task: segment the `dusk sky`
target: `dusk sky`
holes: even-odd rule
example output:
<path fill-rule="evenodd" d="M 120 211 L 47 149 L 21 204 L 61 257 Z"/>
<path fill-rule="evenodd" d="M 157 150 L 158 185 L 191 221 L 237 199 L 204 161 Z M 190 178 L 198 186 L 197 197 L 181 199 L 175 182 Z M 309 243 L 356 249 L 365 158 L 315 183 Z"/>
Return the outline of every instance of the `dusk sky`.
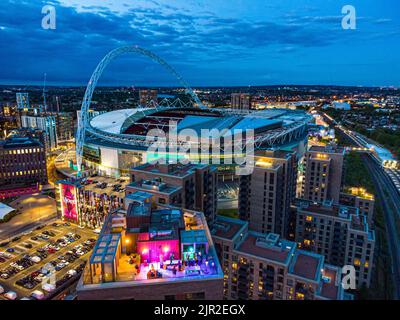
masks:
<path fill-rule="evenodd" d="M 41 84 L 45 72 L 50 85 L 85 85 L 99 62 L 108 51 L 123 45 L 137 45 L 152 51 L 161 57 L 177 70 L 191 86 L 205 86 L 301 84 L 384 86 L 400 86 L 400 2 L 396 0 L 233 0 L 226 1 L 218 0 L 56 0 L 49 1 L 30 0 L 0 0 L 0 84 Z M 148 58 L 135 55 L 127 55 L 112 62 L 100 80 L 99 85 L 165 86 L 177 84 L 175 78 Z M 41 9 L 46 4 L 52 4 L 56 9 L 56 30 L 46 30 L 41 27 L 42 14 Z M 342 30 L 343 5 L 354 5 L 357 15 L 357 30 Z"/>

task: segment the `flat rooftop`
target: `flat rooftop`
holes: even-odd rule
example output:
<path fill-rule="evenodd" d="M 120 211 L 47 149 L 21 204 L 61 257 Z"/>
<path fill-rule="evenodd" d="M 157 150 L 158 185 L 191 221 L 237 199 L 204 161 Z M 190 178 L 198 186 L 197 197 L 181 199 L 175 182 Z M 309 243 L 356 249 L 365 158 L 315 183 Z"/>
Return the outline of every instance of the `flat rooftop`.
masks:
<path fill-rule="evenodd" d="M 326 205 L 318 203 L 314 203 L 311 201 L 300 199 L 299 201 L 300 205 L 298 207 L 300 210 L 312 213 L 314 213 L 334 217 L 350 220 L 351 215 L 358 215 L 358 208 L 341 205 Z"/>
<path fill-rule="evenodd" d="M 310 152 L 320 152 L 334 154 L 343 154 L 345 153 L 345 149 L 343 147 L 333 146 L 324 146 L 312 145 L 309 149 Z"/>
<path fill-rule="evenodd" d="M 336 284 L 338 275 L 338 269 L 335 267 L 333 267 L 325 265 L 325 266 L 322 273 L 322 285 L 320 290 L 320 294 L 322 297 L 334 300 L 338 299 L 339 291 L 340 291 L 338 285 Z"/>
<path fill-rule="evenodd" d="M 157 181 L 154 179 L 150 180 L 142 180 L 131 183 L 126 186 L 129 188 L 133 188 L 140 191 L 143 191 L 151 193 L 160 193 L 170 195 L 175 193 L 181 190 L 183 188 L 179 186 L 176 186 L 162 182 Z"/>
<path fill-rule="evenodd" d="M 140 230 L 125 233 L 122 229 L 117 231 L 111 227 L 113 218 L 122 218 L 121 214 L 112 214 L 108 215 L 90 260 L 90 264 L 86 266 L 80 290 L 100 288 L 110 288 L 164 283 L 168 282 L 222 279 L 223 275 L 203 213 L 166 206 L 159 206 L 151 211 L 151 221 L 148 230 L 144 232 Z M 166 246 L 162 249 L 174 252 L 175 246 L 180 253 L 180 257 L 174 256 L 157 259 L 151 259 L 146 256 L 154 240 L 158 246 Z M 145 248 L 125 254 L 122 249 L 122 244 L 134 240 L 130 238 L 131 234 L 138 234 L 137 245 L 141 244 Z M 190 245 L 199 250 L 204 250 L 201 259 L 196 259 L 187 254 L 190 250 Z M 114 264 L 115 270 L 110 273 L 103 268 Z M 151 252 L 155 253 L 159 248 L 154 246 Z M 179 241 L 179 244 L 175 244 L 167 241 Z M 186 258 L 187 264 L 183 263 Z M 148 235 L 147 239 L 142 237 Z M 187 249 L 183 248 L 186 244 Z"/>
<path fill-rule="evenodd" d="M 249 233 L 244 240 L 239 246 L 236 250 L 246 254 L 254 255 L 255 256 L 284 264 L 288 262 L 295 247 L 292 242 L 292 246 L 286 246 L 286 242 L 280 242 L 274 245 L 266 245 L 264 246 L 260 244 L 259 239 L 261 238 L 260 235 L 253 233 Z"/>
<path fill-rule="evenodd" d="M 129 179 L 123 178 L 117 179 L 109 177 L 99 176 L 89 177 L 88 176 L 87 180 L 92 183 L 83 184 L 84 190 L 91 191 L 97 194 L 106 194 L 109 196 L 115 196 L 119 198 L 125 197 L 125 188 L 129 183 Z M 122 191 L 114 191 L 114 185 L 119 184 Z M 106 183 L 108 185 L 104 188 L 100 188 L 98 185 L 102 183 Z"/>
<path fill-rule="evenodd" d="M 300 250 L 296 250 L 295 254 L 292 260 L 290 265 L 289 272 L 294 275 L 314 281 L 318 281 L 320 274 L 324 261 L 324 257 L 320 255 L 315 254 L 311 252 Z"/>
<path fill-rule="evenodd" d="M 246 224 L 247 223 L 238 219 L 233 219 L 220 216 L 217 215 L 214 223 L 211 230 L 211 234 L 218 237 L 227 239 L 232 240 L 238 233 Z"/>
<path fill-rule="evenodd" d="M 0 148 L 7 149 L 25 148 L 34 147 L 43 147 L 42 142 L 41 144 L 38 140 L 28 137 L 12 137 L 5 140 L 0 141 Z"/>

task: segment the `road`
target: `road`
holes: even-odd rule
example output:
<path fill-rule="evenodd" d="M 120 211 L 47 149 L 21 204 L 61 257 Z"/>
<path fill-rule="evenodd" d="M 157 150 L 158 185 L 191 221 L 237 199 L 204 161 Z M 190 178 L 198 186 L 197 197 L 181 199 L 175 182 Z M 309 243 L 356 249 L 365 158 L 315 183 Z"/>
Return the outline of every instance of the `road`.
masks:
<path fill-rule="evenodd" d="M 21 213 L 14 217 L 8 222 L 0 224 L 0 241 L 4 241 L 17 234 L 25 231 L 56 218 L 56 200 L 45 195 L 36 194 L 34 195 L 24 195 L 9 204 L 13 209 L 18 209 Z"/>
<path fill-rule="evenodd" d="M 394 299 L 400 299 L 400 255 L 399 238 L 396 226 L 396 219 L 400 219 L 400 194 L 387 173 L 372 153 L 364 153 L 363 159 L 376 187 L 377 197 L 381 202 L 385 217 L 386 229 L 386 233 L 388 238 L 389 250 L 391 256 L 392 266 L 392 272 L 394 288 Z M 356 133 L 337 125 L 336 128 L 348 137 L 351 142 L 355 145 L 365 147 L 363 140 L 365 140 Z"/>

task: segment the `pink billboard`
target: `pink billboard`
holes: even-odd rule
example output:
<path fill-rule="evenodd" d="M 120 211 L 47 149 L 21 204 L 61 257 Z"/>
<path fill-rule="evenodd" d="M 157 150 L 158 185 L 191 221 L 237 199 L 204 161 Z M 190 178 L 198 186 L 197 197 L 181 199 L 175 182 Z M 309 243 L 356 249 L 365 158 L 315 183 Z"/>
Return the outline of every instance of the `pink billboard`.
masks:
<path fill-rule="evenodd" d="M 75 186 L 70 185 L 66 184 L 60 184 L 61 202 L 62 216 L 67 219 L 72 220 L 77 222 L 78 220 L 78 212 L 76 194 L 76 190 Z"/>

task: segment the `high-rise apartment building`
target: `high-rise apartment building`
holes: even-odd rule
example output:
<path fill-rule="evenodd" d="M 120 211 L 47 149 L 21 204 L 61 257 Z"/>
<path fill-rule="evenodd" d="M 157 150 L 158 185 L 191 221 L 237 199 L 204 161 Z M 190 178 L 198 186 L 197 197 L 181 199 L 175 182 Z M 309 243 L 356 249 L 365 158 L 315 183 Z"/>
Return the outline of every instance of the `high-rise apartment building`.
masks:
<path fill-rule="evenodd" d="M 157 194 L 157 202 L 179 205 L 183 208 L 197 210 L 203 212 L 208 222 L 211 223 L 215 216 L 217 208 L 217 171 L 214 166 L 199 164 L 163 164 L 159 163 L 155 164 L 146 163 L 131 170 L 131 184 L 127 186 L 126 191 L 128 193 L 135 191 L 142 191 L 144 190 L 153 194 Z"/>
<path fill-rule="evenodd" d="M 244 176 L 240 176 L 239 207 L 239 215 L 241 219 L 249 221 L 249 228 L 254 231 L 265 233 L 271 232 L 276 233 L 285 238 L 288 236 L 289 214 L 291 202 L 295 199 L 297 174 L 297 158 L 296 153 L 283 151 L 263 151 L 255 155 L 255 165 L 254 170 L 251 175 Z"/>
<path fill-rule="evenodd" d="M 241 110 L 250 110 L 251 108 L 251 98 L 250 94 L 242 93 L 232 93 L 231 96 L 231 107 L 232 109 Z"/>
<path fill-rule="evenodd" d="M 309 150 L 306 153 L 304 159 L 304 166 L 305 170 L 303 183 L 302 198 L 321 203 L 327 200 L 332 200 L 335 204 L 339 203 L 340 194 L 342 182 L 344 156 L 345 152 L 344 148 L 333 146 L 311 146 Z"/>
<path fill-rule="evenodd" d="M 30 109 L 29 94 L 27 93 L 16 93 L 17 108 L 20 110 L 26 110 Z"/>
<path fill-rule="evenodd" d="M 261 233 L 250 231 L 248 222 L 236 219 L 217 216 L 216 221 L 212 227 L 211 232 L 217 253 L 224 271 L 224 299 L 263 300 L 344 300 L 353 298 L 345 293 L 341 284 L 341 272 L 340 268 L 326 264 L 324 256 L 298 249 L 295 243 L 280 238 L 278 234 L 268 233 Z"/>
<path fill-rule="evenodd" d="M 364 285 L 369 287 L 370 283 L 374 257 L 375 237 L 374 231 L 370 229 L 366 217 L 360 214 L 358 208 L 339 205 L 333 205 L 332 203 L 316 204 L 311 201 L 299 200 L 297 204 L 297 209 L 296 232 L 295 238 L 300 247 L 305 250 L 309 250 L 325 256 L 326 261 L 331 264 L 341 267 L 348 265 L 354 266 L 356 273 L 356 280 L 358 288 Z"/>
<path fill-rule="evenodd" d="M 57 143 L 70 141 L 74 139 L 74 121 L 72 113 L 68 112 L 57 112 L 59 113 L 54 113 L 50 114 L 55 117 L 56 122 L 57 138 Z"/>
<path fill-rule="evenodd" d="M 157 104 L 157 90 L 151 89 L 141 89 L 143 90 L 139 90 L 139 104 L 142 106 L 146 106 L 152 103 L 152 102 L 156 104 Z"/>
<path fill-rule="evenodd" d="M 373 195 L 369 193 L 363 188 L 351 187 L 347 191 L 340 194 L 340 204 L 341 204 L 358 208 L 360 212 L 360 214 L 366 217 L 369 226 L 374 226 L 374 214 L 375 200 Z"/>
<path fill-rule="evenodd" d="M 47 184 L 47 173 L 45 149 L 41 142 L 35 139 L 28 137 L 13 137 L 0 141 L 0 198 L 5 198 L 28 193 L 36 193 L 39 189 L 40 185 Z"/>
<path fill-rule="evenodd" d="M 56 117 L 52 115 L 32 115 L 23 114 L 21 117 L 21 127 L 24 128 L 39 129 L 45 132 L 45 142 L 46 152 L 49 152 L 54 149 L 57 148 L 58 144 Z"/>

